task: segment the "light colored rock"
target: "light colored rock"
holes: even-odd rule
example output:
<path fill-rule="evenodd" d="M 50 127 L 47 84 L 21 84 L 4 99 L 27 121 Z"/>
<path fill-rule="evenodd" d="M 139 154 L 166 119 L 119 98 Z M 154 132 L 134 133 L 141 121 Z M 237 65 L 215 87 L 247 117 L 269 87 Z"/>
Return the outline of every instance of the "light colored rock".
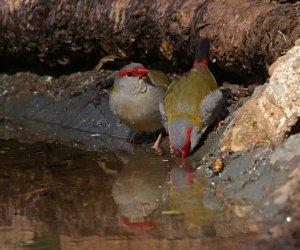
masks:
<path fill-rule="evenodd" d="M 270 68 L 271 77 L 269 82 L 257 89 L 252 97 L 243 107 L 236 111 L 233 119 L 226 130 L 221 141 L 221 149 L 223 152 L 231 150 L 234 151 L 242 151 L 252 149 L 258 146 L 272 147 L 283 142 L 287 134 L 300 117 L 300 44 L 296 42 L 296 45 L 288 51 L 286 55 L 278 59 Z"/>

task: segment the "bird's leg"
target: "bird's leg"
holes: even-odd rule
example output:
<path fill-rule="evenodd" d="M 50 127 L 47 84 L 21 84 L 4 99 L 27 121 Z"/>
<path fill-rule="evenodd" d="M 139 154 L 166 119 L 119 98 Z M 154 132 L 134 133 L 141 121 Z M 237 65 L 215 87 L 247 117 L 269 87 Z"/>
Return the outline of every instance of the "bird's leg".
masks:
<path fill-rule="evenodd" d="M 158 155 L 162 155 L 163 154 L 163 150 L 160 148 L 160 144 L 162 140 L 162 137 L 163 133 L 161 130 L 160 132 L 157 139 L 154 144 L 151 148 L 155 150 L 155 151 Z"/>

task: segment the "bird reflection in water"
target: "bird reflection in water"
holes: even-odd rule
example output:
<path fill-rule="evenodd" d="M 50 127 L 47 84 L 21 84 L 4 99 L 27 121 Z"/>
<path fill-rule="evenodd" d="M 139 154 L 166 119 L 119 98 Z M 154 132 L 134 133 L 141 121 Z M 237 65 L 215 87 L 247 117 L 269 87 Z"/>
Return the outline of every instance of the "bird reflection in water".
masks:
<path fill-rule="evenodd" d="M 122 170 L 115 180 L 112 189 L 113 198 L 117 205 L 121 224 L 128 230 L 141 231 L 157 230 L 161 232 L 168 227 L 167 223 L 184 225 L 180 229 L 180 235 L 195 236 L 206 236 L 213 237 L 217 235 L 213 223 L 216 212 L 203 206 L 203 195 L 205 184 L 205 177 L 196 175 L 196 172 L 189 165 L 188 159 L 176 159 L 171 168 L 168 168 L 168 162 L 163 162 L 161 157 L 156 157 L 146 160 L 130 160 Z"/>
<path fill-rule="evenodd" d="M 178 158 L 169 172 L 163 195 L 163 201 L 165 209 L 160 212 L 163 215 L 183 217 L 184 226 L 190 236 L 198 236 L 202 235 L 210 237 L 216 237 L 216 232 L 213 223 L 216 211 L 206 208 L 203 203 L 203 197 L 206 185 L 206 176 L 197 175 L 195 170 L 190 165 L 188 158 L 180 159 Z"/>
<path fill-rule="evenodd" d="M 164 162 L 161 157 L 155 156 L 149 156 L 149 154 L 143 155 L 142 153 L 137 157 L 133 158 L 128 161 L 116 178 L 113 184 L 112 191 L 112 195 L 114 200 L 117 205 L 121 223 L 127 228 L 131 230 L 150 230 L 155 228 L 155 224 L 151 221 L 151 217 L 155 211 L 159 210 L 162 204 L 162 190 L 166 177 L 168 174 L 168 162 Z"/>

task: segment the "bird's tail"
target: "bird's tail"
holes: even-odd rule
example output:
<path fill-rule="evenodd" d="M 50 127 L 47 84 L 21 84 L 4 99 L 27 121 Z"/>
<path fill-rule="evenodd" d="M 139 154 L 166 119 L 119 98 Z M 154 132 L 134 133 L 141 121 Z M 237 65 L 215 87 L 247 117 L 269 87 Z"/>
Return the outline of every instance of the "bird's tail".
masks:
<path fill-rule="evenodd" d="M 195 56 L 194 65 L 193 67 L 196 68 L 197 67 L 200 62 L 208 67 L 208 59 L 210 46 L 210 42 L 209 38 L 200 38 L 196 46 L 195 52 Z"/>

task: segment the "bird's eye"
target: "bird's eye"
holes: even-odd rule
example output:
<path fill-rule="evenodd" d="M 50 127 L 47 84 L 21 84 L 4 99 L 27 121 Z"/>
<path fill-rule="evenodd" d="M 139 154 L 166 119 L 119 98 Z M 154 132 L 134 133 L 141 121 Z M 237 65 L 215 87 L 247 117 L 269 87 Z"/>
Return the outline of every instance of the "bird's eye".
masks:
<path fill-rule="evenodd" d="M 132 72 L 128 72 L 127 75 L 129 77 L 131 77 L 133 75 Z"/>

